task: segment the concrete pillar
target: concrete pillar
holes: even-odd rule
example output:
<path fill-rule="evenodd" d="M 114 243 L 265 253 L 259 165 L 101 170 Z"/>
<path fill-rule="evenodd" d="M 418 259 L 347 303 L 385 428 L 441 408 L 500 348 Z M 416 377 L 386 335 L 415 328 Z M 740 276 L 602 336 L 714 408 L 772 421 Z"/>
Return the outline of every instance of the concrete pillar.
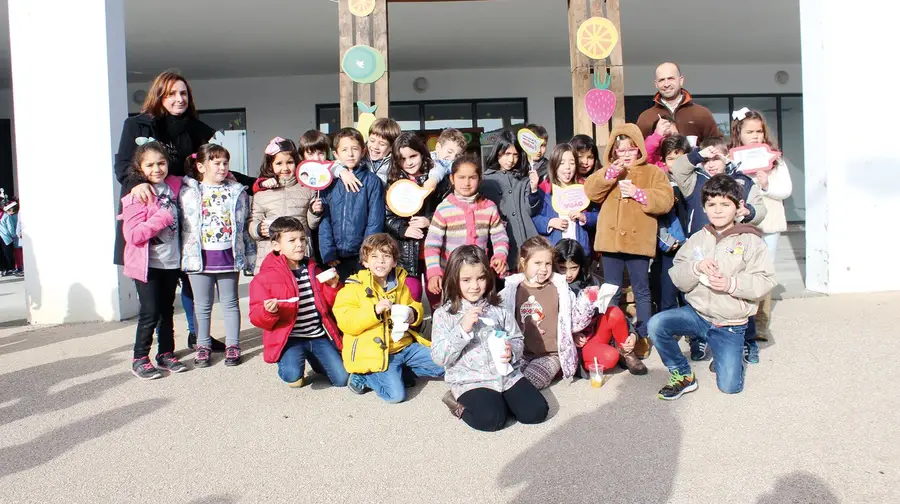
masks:
<path fill-rule="evenodd" d="M 119 319 L 134 316 L 138 307 L 133 285 L 113 264 L 114 224 L 119 192 L 112 171 L 113 158 L 127 110 L 126 68 L 123 0 L 8 0 L 18 182 L 22 211 L 26 298 L 30 323 L 56 323 Z"/>
<path fill-rule="evenodd" d="M 898 65 L 890 56 L 895 45 L 895 21 L 900 15 L 899 3 L 874 0 L 860 0 L 852 3 L 841 0 L 800 0 L 807 217 L 806 222 L 807 289 L 827 293 L 900 290 L 900 269 L 896 266 L 900 245 L 896 224 L 900 211 L 900 147 L 897 142 L 898 118 L 893 105 L 897 99 Z"/>

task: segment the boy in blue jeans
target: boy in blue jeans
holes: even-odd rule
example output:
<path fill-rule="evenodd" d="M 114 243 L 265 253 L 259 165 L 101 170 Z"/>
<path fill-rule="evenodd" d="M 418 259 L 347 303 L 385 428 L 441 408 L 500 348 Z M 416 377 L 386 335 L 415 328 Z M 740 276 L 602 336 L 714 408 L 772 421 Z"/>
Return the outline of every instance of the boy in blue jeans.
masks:
<path fill-rule="evenodd" d="M 724 174 L 712 176 L 701 188 L 703 209 L 710 223 L 690 237 L 677 253 L 669 273 L 675 285 L 684 293 L 688 305 L 656 314 L 649 320 L 648 333 L 663 362 L 671 373 L 670 381 L 658 393 L 660 399 L 673 400 L 697 389 L 697 381 L 689 363 L 681 351 L 676 337 L 683 335 L 707 341 L 713 355 L 718 389 L 729 394 L 741 392 L 744 384 L 743 348 L 749 318 L 756 313 L 759 301 L 775 286 L 774 267 L 759 229 L 752 225 L 735 223 L 738 210 L 742 205 L 743 189 L 734 179 Z"/>
<path fill-rule="evenodd" d="M 361 394 L 372 388 L 379 397 L 390 403 L 401 403 L 406 398 L 404 372 L 427 377 L 442 377 L 445 371 L 432 360 L 429 341 L 422 338 L 416 330 L 423 320 L 423 304 L 414 300 L 406 283 L 406 270 L 396 265 L 400 253 L 398 243 L 387 233 L 378 233 L 369 236 L 363 241 L 359 254 L 365 269 L 350 277 L 337 295 L 333 310 L 339 327 L 344 334 L 342 355 L 345 368 L 350 374 L 348 386 L 354 393 Z"/>

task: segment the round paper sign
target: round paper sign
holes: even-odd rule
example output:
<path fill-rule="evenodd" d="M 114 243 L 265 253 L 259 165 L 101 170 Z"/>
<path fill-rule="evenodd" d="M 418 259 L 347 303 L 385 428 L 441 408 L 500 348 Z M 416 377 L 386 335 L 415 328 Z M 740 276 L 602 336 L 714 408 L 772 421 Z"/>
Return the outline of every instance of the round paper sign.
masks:
<path fill-rule="evenodd" d="M 326 189 L 330 185 L 333 180 L 331 169 L 334 163 L 332 162 L 321 162 L 308 160 L 300 163 L 296 170 L 296 177 L 299 183 L 309 188 L 317 191 Z"/>
<path fill-rule="evenodd" d="M 385 60 L 382 54 L 372 47 L 367 45 L 355 45 L 347 50 L 342 58 L 341 67 L 345 74 L 349 76 L 352 81 L 359 83 L 373 83 L 382 77 L 386 70 Z"/>
<path fill-rule="evenodd" d="M 386 202 L 391 211 L 396 215 L 402 217 L 409 217 L 413 216 L 420 211 L 425 200 L 431 191 L 420 186 L 413 181 L 404 179 L 396 182 L 389 187 L 386 194 Z"/>
<path fill-rule="evenodd" d="M 539 151 L 544 141 L 536 135 L 533 131 L 527 128 L 521 128 L 517 134 L 517 138 L 523 150 L 530 155 L 536 155 Z"/>
<path fill-rule="evenodd" d="M 554 184 L 552 191 L 551 203 L 553 208 L 561 215 L 567 215 L 574 211 L 583 211 L 590 205 L 590 201 L 586 195 L 583 185 L 571 185 L 564 188 Z"/>

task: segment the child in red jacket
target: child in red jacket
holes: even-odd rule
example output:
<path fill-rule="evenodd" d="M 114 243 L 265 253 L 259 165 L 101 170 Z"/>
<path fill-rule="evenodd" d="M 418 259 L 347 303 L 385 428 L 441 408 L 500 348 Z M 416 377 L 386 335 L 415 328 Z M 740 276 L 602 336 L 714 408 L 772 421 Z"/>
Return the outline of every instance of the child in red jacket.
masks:
<path fill-rule="evenodd" d="M 291 387 L 298 388 L 304 385 L 305 364 L 307 360 L 317 373 L 325 374 L 334 386 L 345 387 L 350 377 L 344 367 L 340 352 L 342 345 L 341 334 L 331 313 L 332 306 L 340 286 L 334 269 L 322 273 L 312 259 L 305 261 L 307 247 L 303 224 L 295 217 L 279 217 L 268 227 L 273 251 L 265 259 L 258 273 L 250 284 L 250 320 L 253 325 L 263 329 L 264 362 L 277 363 L 279 377 Z"/>

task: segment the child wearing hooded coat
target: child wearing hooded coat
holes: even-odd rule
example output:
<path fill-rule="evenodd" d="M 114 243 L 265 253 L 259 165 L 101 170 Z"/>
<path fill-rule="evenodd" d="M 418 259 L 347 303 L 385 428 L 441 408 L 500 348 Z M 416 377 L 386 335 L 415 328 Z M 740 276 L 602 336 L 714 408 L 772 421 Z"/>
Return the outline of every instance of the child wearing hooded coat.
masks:
<path fill-rule="evenodd" d="M 638 341 L 634 350 L 641 359 L 649 354 L 647 324 L 651 315 L 652 305 L 648 271 L 650 259 L 656 255 L 658 228 L 657 217 L 666 214 L 674 205 L 674 193 L 665 173 L 646 163 L 647 155 L 643 137 L 635 124 L 623 124 L 613 129 L 603 157 L 605 167 L 588 178 L 585 183 L 585 192 L 591 200 L 601 205 L 594 248 L 601 253 L 605 282 L 622 287 L 624 280 L 624 272 L 627 267 L 636 300 Z M 611 301 L 611 306 L 618 306 L 621 288 Z"/>

